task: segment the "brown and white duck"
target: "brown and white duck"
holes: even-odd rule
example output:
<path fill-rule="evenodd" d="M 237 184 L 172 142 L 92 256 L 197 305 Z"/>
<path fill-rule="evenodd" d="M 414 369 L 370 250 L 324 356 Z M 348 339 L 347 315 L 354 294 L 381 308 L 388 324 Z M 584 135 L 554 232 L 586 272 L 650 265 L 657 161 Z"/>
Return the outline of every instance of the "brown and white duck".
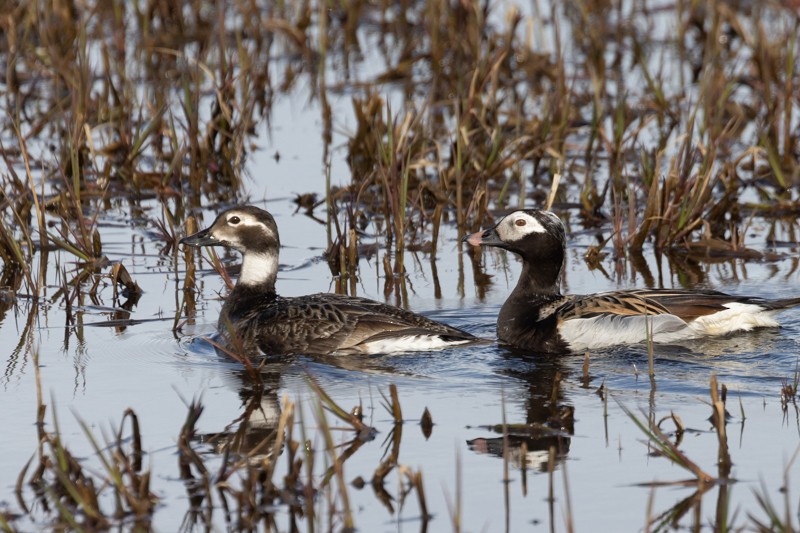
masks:
<path fill-rule="evenodd" d="M 683 340 L 779 325 L 772 316 L 783 310 L 800 304 L 800 298 L 771 300 L 755 297 L 729 295 L 717 291 L 672 289 L 668 290 L 634 289 L 587 295 L 561 295 L 560 283 L 565 260 L 566 235 L 562 221 L 552 212 L 535 209 L 512 211 L 491 228 L 465 236 L 464 240 L 474 246 L 493 246 L 513 252 L 522 258 L 522 271 L 516 286 L 502 307 L 497 320 L 497 334 L 500 342 L 514 347 L 541 352 L 570 352 L 645 341 L 650 337 L 655 342 L 678 342 Z"/>
<path fill-rule="evenodd" d="M 229 209 L 220 214 L 211 226 L 179 241 L 188 246 L 223 246 L 242 252 L 243 258 L 240 275 L 234 288 L 225 300 L 218 320 L 218 330 L 230 342 L 234 336 L 249 352 L 257 349 L 266 354 L 277 355 L 302 354 L 316 355 L 339 354 L 371 354 L 433 350 L 470 343 L 480 340 L 466 332 L 403 309 L 364 298 L 326 293 L 295 297 L 281 297 L 276 292 L 275 286 L 278 270 L 278 259 L 280 244 L 277 226 L 271 214 L 253 205 Z"/>

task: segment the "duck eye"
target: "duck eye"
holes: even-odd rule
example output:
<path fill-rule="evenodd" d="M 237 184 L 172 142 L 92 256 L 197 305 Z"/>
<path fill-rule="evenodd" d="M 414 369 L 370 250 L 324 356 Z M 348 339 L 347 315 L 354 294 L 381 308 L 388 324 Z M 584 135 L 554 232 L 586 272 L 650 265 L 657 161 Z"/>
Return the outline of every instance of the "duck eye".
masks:
<path fill-rule="evenodd" d="M 513 223 L 517 226 L 525 226 L 526 224 L 526 220 L 522 219 L 518 219 Z"/>
<path fill-rule="evenodd" d="M 240 223 L 239 222 L 241 221 L 239 217 L 237 216 L 233 216 L 228 219 L 229 224 L 235 225 Z"/>

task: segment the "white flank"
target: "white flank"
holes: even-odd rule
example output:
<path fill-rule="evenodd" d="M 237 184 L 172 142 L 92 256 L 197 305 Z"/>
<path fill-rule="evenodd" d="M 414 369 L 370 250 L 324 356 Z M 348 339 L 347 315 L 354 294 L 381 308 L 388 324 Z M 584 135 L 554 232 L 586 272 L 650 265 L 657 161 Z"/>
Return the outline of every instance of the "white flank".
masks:
<path fill-rule="evenodd" d="M 492 438 L 488 439 L 479 437 L 469 442 L 469 446 L 472 451 L 483 454 L 502 453 L 503 451 L 502 437 Z M 546 467 L 549 462 L 549 450 L 535 450 L 526 452 L 526 464 L 537 467 Z M 520 464 L 521 453 L 519 447 L 513 446 L 508 449 L 510 455 L 509 460 L 515 461 L 515 464 Z"/>
<path fill-rule="evenodd" d="M 766 310 L 762 307 L 754 304 L 747 304 L 734 302 L 724 305 L 728 309 L 713 314 L 701 317 L 691 322 L 689 326 L 700 335 L 720 335 L 735 331 L 748 331 L 760 327 L 776 327 L 780 325 L 772 316 L 778 311 L 772 310 Z"/>
<path fill-rule="evenodd" d="M 664 314 L 649 317 L 638 316 L 605 315 L 584 319 L 571 319 L 564 322 L 559 328 L 559 333 L 572 350 L 577 351 L 606 347 L 621 344 L 633 344 L 647 340 L 649 330 L 655 342 L 668 342 L 696 337 L 696 333 L 690 329 L 684 321 L 675 315 Z"/>
<path fill-rule="evenodd" d="M 262 254 L 251 252 L 244 254 L 240 275 L 237 282 L 246 285 L 259 285 L 271 279 L 273 283 L 277 275 L 278 265 L 278 259 L 277 254 Z"/>
<path fill-rule="evenodd" d="M 425 351 L 437 350 L 470 342 L 469 340 L 445 340 L 437 335 L 411 335 L 406 336 L 382 339 L 363 343 L 359 348 L 364 354 L 384 354 L 404 352 Z"/>
<path fill-rule="evenodd" d="M 584 319 L 573 319 L 565 321 L 559 328 L 559 333 L 573 351 L 601 348 L 621 344 L 632 344 L 646 341 L 651 334 L 653 342 L 662 343 L 676 342 L 706 336 L 715 336 L 737 331 L 748 331 L 758 327 L 775 327 L 779 325 L 771 316 L 777 311 L 770 311 L 753 304 L 731 303 L 725 305 L 726 310 L 702 317 L 687 323 L 675 315 L 667 314 L 652 316 L 631 316 L 607 315 Z"/>

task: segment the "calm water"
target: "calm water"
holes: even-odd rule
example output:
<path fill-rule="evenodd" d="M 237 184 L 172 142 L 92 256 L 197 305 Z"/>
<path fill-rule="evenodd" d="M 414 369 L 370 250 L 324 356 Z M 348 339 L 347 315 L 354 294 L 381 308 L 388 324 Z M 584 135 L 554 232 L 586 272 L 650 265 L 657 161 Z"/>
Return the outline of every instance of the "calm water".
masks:
<path fill-rule="evenodd" d="M 314 396 L 305 381 L 310 374 L 346 410 L 362 402 L 367 422 L 380 432 L 344 463 L 344 480 L 370 479 L 384 456 L 393 422 L 380 402 L 392 383 L 397 386 L 405 420 L 398 463 L 423 473 L 430 520 L 427 531 L 451 531 L 457 514 L 464 531 L 565 531 L 570 516 L 577 531 L 636 531 L 694 494 L 693 487 L 645 485 L 689 479 L 690 474 L 651 452 L 642 433 L 616 402 L 657 421 L 675 412 L 687 427 L 679 448 L 706 471 L 715 475 L 719 441 L 709 421 L 709 380 L 713 373 L 728 387 L 728 441 L 736 483 L 706 491 L 698 507 L 678 520 L 686 528 L 698 521 L 706 530 L 719 521 L 719 503 L 729 496 L 730 526 L 749 524 L 748 515 L 767 520 L 754 495 L 763 491 L 783 510 L 784 472 L 790 480 L 800 479 L 800 462 L 789 463 L 800 443 L 800 415 L 792 403 L 785 412 L 780 403 L 780 386 L 794 378 L 800 352 L 800 308 L 782 314 L 782 328 L 686 345 L 656 347 L 655 387 L 648 378 L 646 348 L 638 346 L 591 353 L 588 381 L 583 379 L 584 357 L 539 358 L 490 345 L 423 354 L 320 360 L 302 357 L 266 366 L 267 394 L 261 399 L 265 429 L 272 428 L 284 396 L 302 406 L 313 447 L 324 448 L 311 414 Z M 199 399 L 205 408 L 198 423 L 198 434 L 216 434 L 236 427 L 251 393 L 240 365 L 219 356 L 203 337 L 213 334 L 225 286 L 205 261 L 199 274 L 198 321 L 172 331 L 185 271 L 182 253 L 164 252 L 152 221 L 162 218 L 161 205 L 155 200 L 143 202 L 144 216 L 131 220 L 130 207 L 122 200 L 100 216 L 104 254 L 123 263 L 145 292 L 128 317 L 140 322 L 120 328 L 104 322 L 115 318 L 111 287 L 101 288 L 99 301 L 84 298 L 74 310 L 79 326 L 68 326 L 62 298 L 53 298 L 60 287 L 58 268 L 74 268 L 73 257 L 51 253 L 47 265 L 47 293 L 37 308 L 21 294 L 14 305 L 0 301 L 0 341 L 3 372 L 0 381 L 0 510 L 19 510 L 14 490 L 21 469 L 36 452 L 37 354 L 48 430 L 56 414 L 64 442 L 88 467 L 102 469 L 79 423 L 83 420 L 97 436 L 112 435 L 129 407 L 139 416 L 153 489 L 162 501 L 153 519 L 158 532 L 192 528 L 187 488 L 179 476 L 176 442 L 191 400 Z M 251 201 L 275 214 L 283 244 L 278 289 L 285 296 L 333 290 L 333 280 L 322 255 L 326 245 L 326 226 L 313 218 L 294 213 L 294 194 L 325 191 L 318 111 L 301 95 L 273 107 L 271 135 L 261 132 L 260 149 L 248 156 L 246 188 Z M 405 302 L 394 291 L 387 300 L 492 339 L 496 314 L 519 274 L 519 262 L 503 252 L 486 251 L 474 262 L 449 224 L 444 223 L 434 264 L 427 254 L 406 253 Z M 653 285 L 667 288 L 696 285 L 767 297 L 799 295 L 797 248 L 783 248 L 786 259 L 768 263 L 746 263 L 736 260 L 681 269 L 651 255 L 644 258 L 649 274 L 615 262 L 610 254 L 592 271 L 581 258 L 597 236 L 574 224 L 564 285 L 569 292 L 580 293 Z M 368 482 L 363 488 L 347 487 L 358 531 L 416 531 L 423 527 L 415 494 L 401 502 L 401 479 L 396 470 L 385 481 L 391 504 L 384 504 Z M 357 294 L 384 301 L 383 251 L 361 260 Z M 512 452 L 508 484 L 504 482 L 503 435 L 490 429 L 504 420 L 511 424 L 558 425 L 558 432 L 508 436 Z M 328 95 L 338 118 L 333 147 L 345 143 L 351 95 Z M 21 530 L 39 530 L 48 523 L 30 491 L 24 495 L 38 523 L 23 518 L 15 523 Z M 331 157 L 332 183 L 346 184 L 351 174 L 342 157 Z M 748 245 L 762 248 L 767 229 L 758 219 L 750 227 Z M 213 472 L 222 462 L 207 444 L 196 444 Z M 791 513 L 796 522 L 800 483 L 788 484 Z M 426 407 L 435 423 L 427 439 L 417 423 Z M 550 445 L 557 447 L 555 475 L 546 473 Z M 224 513 L 215 499 L 214 527 L 226 529 Z M 277 509 L 280 528 L 290 530 L 287 510 Z M 527 468 L 518 467 L 522 443 L 527 449 Z M 606 404 L 596 390 L 603 384 L 611 391 Z M 550 400 L 556 376 L 561 376 L 555 403 Z M 213 220 L 215 209 L 202 213 L 204 226 Z M 324 205 L 314 213 L 324 221 Z M 555 502 L 547 501 L 551 483 Z M 325 473 L 320 459 L 317 475 Z"/>
<path fill-rule="evenodd" d="M 711 409 L 707 405 L 709 376 L 714 372 L 729 389 L 728 439 L 733 462 L 730 511 L 741 524 L 748 513 L 763 516 L 753 494 L 763 484 L 771 498 L 782 506 L 783 473 L 798 444 L 798 412 L 792 404 L 784 414 L 778 394 L 783 381 L 793 378 L 800 346 L 800 310 L 785 312 L 782 328 L 678 347 L 657 347 L 655 389 L 646 376 L 646 350 L 641 346 L 591 354 L 588 384 L 582 378 L 583 357 L 536 358 L 490 345 L 435 353 L 321 361 L 303 357 L 267 366 L 270 391 L 262 400 L 266 413 L 277 413 L 283 395 L 301 404 L 311 421 L 306 375 L 312 375 L 346 409 L 363 402 L 367 421 L 380 432 L 345 463 L 345 479 L 369 479 L 381 460 L 392 421 L 380 402 L 390 383 L 397 384 L 405 420 L 398 463 L 423 472 L 432 532 L 452 530 L 449 508 L 459 492 L 461 521 L 467 531 L 498 531 L 508 522 L 511 531 L 566 529 L 567 491 L 577 530 L 640 530 L 649 511 L 654 517 L 693 494 L 691 488 L 667 487 L 652 490 L 640 484 L 688 479 L 689 475 L 663 458 L 650 455 L 641 433 L 615 401 L 656 420 L 675 412 L 688 428 L 680 448 L 706 471 L 716 473 L 717 438 L 708 421 Z M 122 224 L 124 209 L 108 211 L 104 241 L 109 258 L 124 262 L 145 292 L 130 316 L 143 322 L 124 328 L 91 325 L 110 319 L 111 288 L 104 289 L 98 302 L 85 301 L 76 311 L 83 327 L 67 327 L 64 308 L 42 304 L 28 333 L 24 331 L 30 304 L 23 298 L 7 310 L 0 325 L 5 364 L 0 392 L 3 453 L 0 457 L 1 502 L 14 509 L 14 487 L 19 472 L 35 450 L 36 383 L 33 355 L 38 353 L 49 430 L 55 409 L 66 444 L 89 465 L 97 461 L 77 421 L 84 420 L 98 435 L 111 434 L 127 407 L 139 414 L 147 457 L 161 505 L 155 516 L 155 529 L 172 532 L 181 526 L 189 506 L 186 489 L 178 474 L 176 442 L 190 399 L 200 398 L 205 408 L 198 424 L 199 433 L 213 434 L 235 426 L 250 392 L 238 364 L 221 358 L 202 337 L 213 333 L 223 288 L 220 278 L 206 267 L 200 276 L 197 323 L 173 334 L 172 326 L 185 264 L 157 251 L 159 246 L 145 224 Z M 472 263 L 449 226 L 441 242 L 435 275 L 428 256 L 408 254 L 408 306 L 482 336 L 493 337 L 495 315 L 519 272 L 518 261 L 501 253 L 485 252 L 480 262 Z M 300 185 L 254 177 L 252 191 L 269 189 L 272 200 L 264 204 L 275 213 L 284 244 L 278 290 L 285 296 L 331 290 L 329 267 L 320 258 L 325 242 L 325 227 L 307 216 L 295 215 L 287 196 Z M 780 296 L 797 291 L 793 260 L 774 263 L 702 265 L 704 284 L 733 292 Z M 417 530 L 421 524 L 415 496 L 389 510 L 368 486 L 348 491 L 360 531 Z M 563 418 L 560 436 L 511 436 L 511 447 L 527 444 L 528 471 L 512 465 L 509 484 L 503 483 L 502 436 L 485 427 L 501 423 L 504 409 L 508 423 L 544 424 L 558 413 L 574 409 L 574 418 Z M 630 275 L 618 282 L 588 268 L 581 259 L 587 239 L 577 231 L 565 283 L 572 292 L 589 292 L 643 284 L 642 278 Z M 384 300 L 383 285 L 374 259 L 362 260 L 358 294 Z M 559 442 L 552 518 L 548 504 L 547 448 Z M 703 496 L 699 518 L 706 524 L 714 521 L 719 490 L 715 487 Z M 417 423 L 426 407 L 436 424 L 426 440 Z M 679 287 L 679 275 L 664 264 L 663 285 Z M 492 276 L 490 286 L 475 286 L 475 267 Z M 398 475 L 392 473 L 384 488 L 399 499 Z M 562 375 L 556 406 L 549 403 L 556 372 Z M 596 390 L 603 382 L 612 392 L 606 407 Z M 290 156 L 287 174 L 306 163 Z M 220 464 L 208 447 L 199 446 L 211 464 Z M 222 529 L 225 521 L 221 510 L 213 520 Z M 796 502 L 798 487 L 789 486 L 791 502 Z M 603 263 L 607 272 L 615 271 L 611 259 Z M 796 479 L 798 465 L 793 464 L 789 478 Z M 437 283 L 443 297 L 432 297 Z M 22 521 L 23 530 L 39 527 Z M 680 523 L 692 524 L 692 512 Z M 279 148 L 289 154 L 291 142 Z M 148 216 L 160 216 L 154 205 Z M 321 449 L 321 437 L 311 437 Z"/>

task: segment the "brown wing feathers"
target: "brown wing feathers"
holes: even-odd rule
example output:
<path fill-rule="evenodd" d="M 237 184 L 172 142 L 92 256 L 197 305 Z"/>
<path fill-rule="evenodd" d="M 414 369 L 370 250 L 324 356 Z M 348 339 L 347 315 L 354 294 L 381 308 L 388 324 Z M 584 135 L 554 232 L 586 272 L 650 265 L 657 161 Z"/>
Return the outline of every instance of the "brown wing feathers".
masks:
<path fill-rule="evenodd" d="M 651 290 L 639 290 L 612 292 L 575 298 L 563 308 L 562 315 L 565 319 L 574 318 L 589 318 L 604 314 L 620 315 L 624 316 L 670 314 L 677 316 L 686 321 L 709 315 L 724 310 L 725 304 L 736 302 L 760 305 L 766 308 L 775 309 L 797 305 L 797 299 L 770 302 L 761 299 L 733 296 L 713 291 Z"/>
<path fill-rule="evenodd" d="M 630 316 L 641 315 L 654 315 L 670 313 L 667 308 L 652 299 L 639 296 L 634 293 L 614 292 L 587 296 L 577 296 L 563 308 L 560 314 L 564 319 L 575 318 L 590 318 L 605 314 Z"/>

